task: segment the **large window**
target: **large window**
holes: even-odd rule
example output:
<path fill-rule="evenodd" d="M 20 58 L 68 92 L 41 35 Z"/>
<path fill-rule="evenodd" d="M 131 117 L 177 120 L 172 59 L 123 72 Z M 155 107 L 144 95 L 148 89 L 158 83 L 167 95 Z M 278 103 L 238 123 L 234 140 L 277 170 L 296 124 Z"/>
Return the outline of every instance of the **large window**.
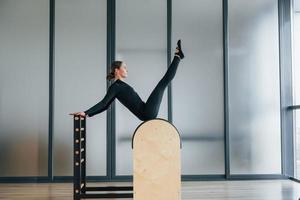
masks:
<path fill-rule="evenodd" d="M 145 1 L 147 0 L 120 0 L 116 2 L 116 59 L 124 61 L 127 65 L 128 71 L 128 77 L 125 81 L 133 87 L 145 102 L 152 91 L 167 69 L 167 12 L 167 2 L 159 0 Z M 137 118 L 124 106 L 117 100 L 116 103 L 116 175 L 132 175 L 132 159 L 131 138 L 135 129 L 142 121 Z M 167 92 L 165 92 L 161 105 L 158 117 L 167 119 Z"/>
<path fill-rule="evenodd" d="M 55 37 L 55 95 L 54 118 L 54 176 L 68 176 L 72 175 L 72 137 L 73 139 L 72 128 L 73 122 L 68 113 L 78 111 L 85 110 L 99 102 L 106 93 L 106 18 L 106 0 L 87 0 L 83 1 L 79 0 L 61 0 L 56 2 Z M 87 137 L 87 175 L 100 176 L 106 175 L 106 111 L 87 120 L 87 125 L 88 132 Z"/>
<path fill-rule="evenodd" d="M 229 52 L 228 74 L 229 132 L 230 166 L 230 171 L 232 175 L 247 174 L 281 174 L 281 148 L 280 115 L 279 62 L 278 13 L 278 4 L 277 0 L 252 1 L 244 0 L 229 0 L 228 8 Z"/>
<path fill-rule="evenodd" d="M 115 4 L 108 0 L 57 0 L 54 7 L 49 8 L 49 0 L 0 0 L 0 128 L 0 177 L 18 176 L 47 177 L 49 169 L 56 178 L 72 176 L 73 144 L 73 119 L 68 113 L 85 110 L 102 100 L 107 90 L 106 76 L 111 59 L 125 61 L 128 69 L 128 77 L 125 81 L 133 87 L 145 102 L 150 94 L 167 70 L 169 43 L 171 39 L 171 58 L 172 60 L 177 39 L 181 39 L 186 57 L 180 63 L 171 85 L 165 91 L 157 118 L 171 119 L 180 132 L 182 141 L 181 157 L 183 178 L 199 179 L 203 177 L 211 179 L 229 175 L 234 177 L 248 175 L 280 175 L 286 162 L 281 160 L 281 152 L 285 153 L 286 145 L 295 150 L 295 177 L 300 180 L 300 108 L 300 55 L 300 24 L 300 0 L 293 0 L 292 24 L 293 28 L 293 111 L 289 112 L 290 118 L 294 112 L 294 131 L 295 146 L 285 144 L 281 133 L 280 92 L 280 68 L 280 58 L 292 55 L 284 50 L 280 53 L 279 38 L 285 45 L 281 32 L 290 21 L 277 16 L 283 11 L 279 0 L 226 0 L 174 0 L 170 1 L 154 0 L 115 0 Z M 116 99 L 113 109 L 88 119 L 87 126 L 87 175 L 95 178 L 116 180 L 120 179 L 125 180 L 132 175 L 132 156 L 131 141 L 134 130 L 142 122 Z M 49 61 L 49 56 L 52 51 L 50 36 L 54 36 L 54 67 Z M 54 82 L 53 89 L 49 90 L 49 80 Z M 49 73 L 49 67 L 54 69 L 54 73 Z M 54 34 L 50 29 L 54 24 Z M 288 128 L 292 127 L 292 119 Z"/>
<path fill-rule="evenodd" d="M 48 106 L 49 92 L 48 94 L 49 80 L 48 68 L 49 60 L 49 47 L 48 43 L 49 33 L 49 4 L 48 0 L 0 0 L 0 22 L 1 26 L 0 33 L 0 129 L 0 176 L 47 176 L 48 142 Z"/>
<path fill-rule="evenodd" d="M 300 105 L 300 56 L 299 58 L 300 50 L 300 0 L 294 0 L 293 13 L 293 45 L 293 97 L 294 97 L 293 101 L 294 105 Z M 300 110 L 295 110 L 294 113 L 294 131 L 295 135 L 294 139 L 295 143 L 295 160 L 296 158 L 295 167 L 295 177 L 299 179 L 300 179 Z"/>
<path fill-rule="evenodd" d="M 217 175 L 225 173 L 224 158 L 224 113 L 223 74 L 223 61 L 222 0 L 213 1 L 209 0 L 189 0 L 185 1 L 179 0 L 174 0 L 172 4 L 172 36 L 173 40 L 172 45 L 174 50 L 177 39 L 181 38 L 183 42 L 183 46 L 187 57 L 181 62 L 176 75 L 172 83 L 173 121 L 180 133 L 182 138 L 182 173 L 185 175 L 193 175 L 204 174 Z"/>

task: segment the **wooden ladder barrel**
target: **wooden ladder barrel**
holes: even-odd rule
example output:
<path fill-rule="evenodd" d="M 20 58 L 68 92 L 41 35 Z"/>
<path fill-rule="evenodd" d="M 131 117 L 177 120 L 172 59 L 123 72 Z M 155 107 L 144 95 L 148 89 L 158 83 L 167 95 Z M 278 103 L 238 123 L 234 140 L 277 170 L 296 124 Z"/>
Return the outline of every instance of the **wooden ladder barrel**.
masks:
<path fill-rule="evenodd" d="M 133 180 L 134 200 L 181 200 L 181 163 L 180 154 L 181 142 L 179 133 L 174 125 L 163 119 L 157 118 L 152 120 L 146 121 L 140 124 L 135 131 L 132 139 L 133 157 Z"/>

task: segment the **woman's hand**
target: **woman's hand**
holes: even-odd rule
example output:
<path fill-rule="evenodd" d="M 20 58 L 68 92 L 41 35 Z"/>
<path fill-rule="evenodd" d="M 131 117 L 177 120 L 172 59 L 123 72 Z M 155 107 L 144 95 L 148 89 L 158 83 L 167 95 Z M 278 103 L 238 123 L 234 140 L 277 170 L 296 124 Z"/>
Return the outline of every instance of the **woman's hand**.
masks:
<path fill-rule="evenodd" d="M 73 115 L 85 117 L 87 117 L 89 116 L 84 113 L 86 112 L 73 112 L 75 113 L 71 113 L 68 115 Z"/>

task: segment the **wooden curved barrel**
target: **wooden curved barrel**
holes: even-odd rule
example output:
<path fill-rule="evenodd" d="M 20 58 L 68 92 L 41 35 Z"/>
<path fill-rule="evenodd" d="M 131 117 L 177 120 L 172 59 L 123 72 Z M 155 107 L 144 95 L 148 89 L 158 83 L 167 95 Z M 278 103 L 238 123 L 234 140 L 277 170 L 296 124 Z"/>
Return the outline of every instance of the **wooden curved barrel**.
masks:
<path fill-rule="evenodd" d="M 154 119 L 142 123 L 135 131 L 132 139 L 133 151 L 133 178 L 134 200 L 181 200 L 181 171 L 180 148 L 181 147 L 180 136 L 176 128 L 169 122 L 163 119 Z"/>

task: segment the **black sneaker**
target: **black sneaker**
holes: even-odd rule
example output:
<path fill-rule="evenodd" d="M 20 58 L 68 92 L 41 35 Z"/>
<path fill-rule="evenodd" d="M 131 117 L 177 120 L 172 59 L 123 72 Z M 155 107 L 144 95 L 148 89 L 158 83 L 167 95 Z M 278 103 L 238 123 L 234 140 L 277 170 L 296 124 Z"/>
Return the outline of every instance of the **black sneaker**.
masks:
<path fill-rule="evenodd" d="M 181 40 L 178 40 L 177 43 L 177 47 L 175 48 L 179 51 L 174 54 L 177 55 L 182 59 L 184 58 L 184 55 L 181 48 Z"/>

